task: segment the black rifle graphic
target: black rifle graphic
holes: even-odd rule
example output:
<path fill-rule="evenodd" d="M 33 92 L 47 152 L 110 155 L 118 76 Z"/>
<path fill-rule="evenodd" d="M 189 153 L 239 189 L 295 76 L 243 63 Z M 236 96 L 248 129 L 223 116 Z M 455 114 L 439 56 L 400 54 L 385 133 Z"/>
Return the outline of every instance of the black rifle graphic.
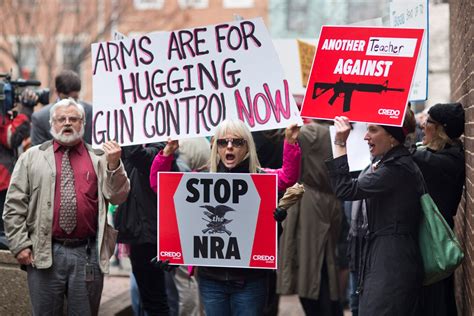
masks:
<path fill-rule="evenodd" d="M 406 89 L 400 88 L 389 88 L 387 79 L 384 84 L 372 84 L 352 83 L 344 82 L 341 77 L 336 83 L 330 83 L 316 82 L 314 85 L 312 99 L 315 99 L 333 88 L 334 93 L 329 100 L 329 104 L 333 105 L 337 97 L 344 95 L 343 112 L 350 111 L 350 105 L 353 91 L 367 92 L 374 93 L 381 93 L 385 91 L 391 91 L 402 92 Z M 318 89 L 323 90 L 319 94 L 317 93 Z"/>
<path fill-rule="evenodd" d="M 209 232 L 209 234 L 220 233 L 226 233 L 230 236 L 232 233 L 231 231 L 227 230 L 225 225 L 229 224 L 233 220 L 226 219 L 225 214 L 230 211 L 235 211 L 235 210 L 225 205 L 218 205 L 214 207 L 210 205 L 204 205 L 200 208 L 205 208 L 204 214 L 210 219 L 201 218 L 207 222 L 206 226 L 207 228 L 202 230 L 203 234 Z"/>
<path fill-rule="evenodd" d="M 217 233 L 221 233 L 226 232 L 229 236 L 233 233 L 228 230 L 227 230 L 225 225 L 233 221 L 231 220 L 225 219 L 221 222 L 216 222 L 210 221 L 204 218 L 201 218 L 209 223 L 206 226 L 208 227 L 201 232 L 206 233 L 209 231 L 210 234 Z"/>

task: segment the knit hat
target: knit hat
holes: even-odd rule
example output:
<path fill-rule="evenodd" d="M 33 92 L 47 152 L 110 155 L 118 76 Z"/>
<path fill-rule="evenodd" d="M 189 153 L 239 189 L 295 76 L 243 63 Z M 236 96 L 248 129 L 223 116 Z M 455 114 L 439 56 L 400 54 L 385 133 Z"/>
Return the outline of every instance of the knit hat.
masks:
<path fill-rule="evenodd" d="M 429 109 L 428 113 L 432 119 L 439 123 L 443 126 L 446 133 L 451 139 L 457 138 L 462 135 L 464 131 L 464 127 L 465 115 L 463 107 L 460 103 L 449 103 L 447 104 L 437 104 L 433 106 Z"/>
<path fill-rule="evenodd" d="M 399 142 L 402 144 L 405 142 L 406 135 L 408 134 L 403 127 L 392 126 L 380 125 L 382 127 L 392 136 Z"/>

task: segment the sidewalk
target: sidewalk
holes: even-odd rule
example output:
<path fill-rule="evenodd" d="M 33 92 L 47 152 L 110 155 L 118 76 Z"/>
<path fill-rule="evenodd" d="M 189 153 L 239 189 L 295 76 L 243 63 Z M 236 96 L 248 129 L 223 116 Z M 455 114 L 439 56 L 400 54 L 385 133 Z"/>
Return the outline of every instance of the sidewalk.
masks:
<path fill-rule="evenodd" d="M 104 278 L 104 286 L 99 314 L 102 316 L 110 316 L 115 315 L 126 316 L 133 315 L 131 308 L 130 293 L 130 280 L 129 276 L 130 270 L 130 264 L 127 258 L 126 260 L 122 260 L 122 267 L 111 267 L 111 273 Z M 281 296 L 278 316 L 304 316 L 303 310 L 296 295 L 292 295 L 290 296 Z M 351 315 L 349 311 L 345 311 L 343 316 L 349 316 Z"/>
<path fill-rule="evenodd" d="M 104 277 L 104 284 L 101 301 L 101 305 L 99 311 L 99 315 L 104 316 L 120 315 L 123 316 L 134 315 L 131 311 L 130 290 L 130 279 L 129 277 L 131 269 L 129 260 L 126 258 L 121 260 L 121 266 L 110 266 L 110 273 Z"/>

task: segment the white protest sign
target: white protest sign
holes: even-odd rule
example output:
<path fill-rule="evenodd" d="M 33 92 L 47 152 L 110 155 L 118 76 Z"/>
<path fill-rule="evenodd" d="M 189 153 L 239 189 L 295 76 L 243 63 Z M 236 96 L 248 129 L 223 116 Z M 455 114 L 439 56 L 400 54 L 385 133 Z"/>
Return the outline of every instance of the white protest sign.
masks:
<path fill-rule="evenodd" d="M 362 170 L 368 166 L 371 162 L 370 154 L 368 144 L 364 139 L 367 129 L 367 124 L 363 123 L 351 123 L 353 129 L 351 131 L 348 138 L 346 146 L 347 152 L 348 162 L 350 171 L 358 171 Z M 334 148 L 335 132 L 335 127 L 330 125 L 330 130 L 331 144 Z"/>
<path fill-rule="evenodd" d="M 253 131 L 286 127 L 291 123 L 302 123 L 297 106 L 293 98 L 268 32 L 261 18 L 169 32 L 154 32 L 140 37 L 92 44 L 93 90 L 93 144 L 97 146 L 109 139 L 115 139 L 122 145 L 141 144 L 167 140 L 213 135 L 217 125 L 224 119 L 237 118 L 243 120 Z"/>
<path fill-rule="evenodd" d="M 421 28 L 425 29 L 425 35 L 423 38 L 420 52 L 411 87 L 409 97 L 410 101 L 426 100 L 428 93 L 428 40 L 428 0 L 392 0 L 390 3 L 390 26 L 394 27 L 409 28 Z"/>
<path fill-rule="evenodd" d="M 182 264 L 204 266 L 245 267 L 271 269 L 277 269 L 277 240 L 276 223 L 273 217 L 273 212 L 276 207 L 277 195 L 276 175 L 265 174 L 194 173 L 158 172 L 158 181 L 158 256 L 160 260 L 169 260 L 170 264 Z"/>

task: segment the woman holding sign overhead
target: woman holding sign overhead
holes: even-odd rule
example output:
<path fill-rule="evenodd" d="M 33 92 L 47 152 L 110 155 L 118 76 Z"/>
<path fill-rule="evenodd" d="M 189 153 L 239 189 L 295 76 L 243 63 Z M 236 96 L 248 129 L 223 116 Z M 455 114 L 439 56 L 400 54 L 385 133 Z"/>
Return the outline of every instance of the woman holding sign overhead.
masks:
<path fill-rule="evenodd" d="M 210 172 L 239 173 L 274 173 L 278 175 L 278 190 L 283 191 L 294 184 L 298 179 L 301 154 L 297 141 L 299 130 L 296 124 L 291 125 L 286 129 L 283 156 L 283 166 L 279 169 L 261 169 L 258 160 L 254 141 L 248 128 L 241 120 L 224 120 L 218 126 L 212 142 L 210 165 Z M 198 272 L 199 289 L 202 301 L 207 316 L 234 315 L 262 315 L 265 302 L 267 289 L 266 280 L 266 270 L 258 269 L 211 267 L 199 267 Z M 150 184 L 153 190 L 157 192 L 157 171 L 170 171 L 174 153 L 178 148 L 178 141 L 168 141 L 167 145 L 156 157 L 151 167 Z"/>
<path fill-rule="evenodd" d="M 365 137 L 371 154 L 374 158 L 374 163 L 356 179 L 351 178 L 347 161 L 346 142 L 351 129 L 348 117 L 335 117 L 336 132 L 333 151 L 334 159 L 327 162 L 332 185 L 338 197 L 347 201 L 364 199 L 367 207 L 367 217 L 364 221 L 365 233 L 362 239 L 362 246 L 358 257 L 360 257 L 358 290 L 359 294 L 359 315 L 369 316 L 388 315 L 420 315 L 420 295 L 424 275 L 421 255 L 418 244 L 418 231 L 421 214 L 420 197 L 423 193 L 422 177 L 409 152 L 403 145 L 408 132 L 414 132 L 415 124 L 412 113 L 408 110 L 402 127 L 368 124 Z"/>

